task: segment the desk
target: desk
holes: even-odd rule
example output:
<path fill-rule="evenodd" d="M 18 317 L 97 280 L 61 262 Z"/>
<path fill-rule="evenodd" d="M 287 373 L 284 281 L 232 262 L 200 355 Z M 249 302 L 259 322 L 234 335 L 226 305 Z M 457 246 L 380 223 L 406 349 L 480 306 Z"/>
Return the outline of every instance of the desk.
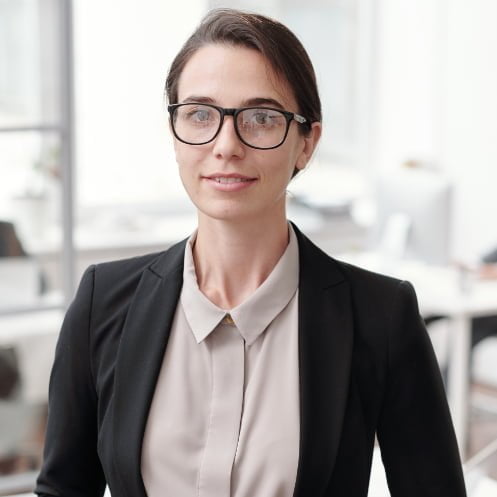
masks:
<path fill-rule="evenodd" d="M 393 262 L 385 260 L 376 252 L 364 252 L 362 253 L 343 253 L 337 258 L 368 269 L 410 281 L 416 289 L 421 314 L 425 316 L 434 315 L 444 315 L 449 319 L 450 345 L 448 363 L 448 401 L 462 459 L 465 459 L 467 443 L 468 417 L 470 398 L 470 382 L 469 359 L 471 351 L 471 324 L 472 318 L 497 314 L 497 280 L 473 280 L 461 285 L 461 274 L 456 268 L 433 266 L 414 261 L 401 261 Z"/>
<path fill-rule="evenodd" d="M 455 292 L 453 296 L 448 295 L 446 299 L 437 302 L 434 300 L 433 304 L 436 304 L 436 312 L 447 315 L 450 321 L 451 346 L 450 350 L 448 378 L 448 397 L 455 429 L 458 436 L 462 458 L 464 459 L 467 442 L 468 416 L 470 400 L 470 381 L 469 360 L 471 352 L 471 332 L 472 318 L 477 317 L 497 314 L 497 282 L 482 281 L 475 284 L 470 292 Z"/>

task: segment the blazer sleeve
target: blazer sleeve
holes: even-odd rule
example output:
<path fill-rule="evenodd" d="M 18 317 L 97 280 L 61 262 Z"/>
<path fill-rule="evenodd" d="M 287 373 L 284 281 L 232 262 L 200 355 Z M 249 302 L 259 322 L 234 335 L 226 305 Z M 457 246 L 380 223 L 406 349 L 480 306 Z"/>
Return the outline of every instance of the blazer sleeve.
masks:
<path fill-rule="evenodd" d="M 83 276 L 75 298 L 67 311 L 57 344 L 54 363 L 50 378 L 48 420 L 44 452 L 44 460 L 34 493 L 48 496 L 81 497 L 94 497 L 103 495 L 105 487 L 105 480 L 97 453 L 97 398 L 92 375 L 89 342 L 94 281 L 94 267 L 89 267 Z"/>
<path fill-rule="evenodd" d="M 419 311 L 414 289 L 409 282 L 400 282 L 395 303 L 392 303 L 388 339 L 388 367 L 386 391 L 378 425 L 377 434 L 391 497 L 439 497 L 443 496 L 462 497 L 466 494 L 458 448 L 438 364 L 428 335 Z"/>

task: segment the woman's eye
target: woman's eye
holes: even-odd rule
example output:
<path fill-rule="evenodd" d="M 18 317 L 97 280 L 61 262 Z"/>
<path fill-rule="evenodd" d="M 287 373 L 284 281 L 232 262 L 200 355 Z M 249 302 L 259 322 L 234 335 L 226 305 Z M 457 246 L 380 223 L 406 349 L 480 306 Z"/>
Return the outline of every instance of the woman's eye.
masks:
<path fill-rule="evenodd" d="M 253 117 L 256 124 L 261 125 L 265 125 L 269 124 L 271 119 L 267 112 L 259 112 L 253 115 Z"/>
<path fill-rule="evenodd" d="M 199 109 L 189 112 L 188 117 L 190 120 L 198 122 L 205 122 L 210 120 L 210 111 L 209 111 L 205 109 Z"/>

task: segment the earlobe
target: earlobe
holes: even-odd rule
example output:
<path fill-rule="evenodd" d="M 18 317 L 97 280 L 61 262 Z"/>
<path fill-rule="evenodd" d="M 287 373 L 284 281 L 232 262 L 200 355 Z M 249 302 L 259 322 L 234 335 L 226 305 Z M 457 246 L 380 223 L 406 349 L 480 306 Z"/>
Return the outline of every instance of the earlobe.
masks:
<path fill-rule="evenodd" d="M 306 152 L 307 145 L 306 144 L 306 138 L 304 138 L 304 145 L 300 153 L 297 158 L 295 165 L 295 169 L 296 168 L 300 170 L 304 169 L 308 161 L 308 158 Z"/>
<path fill-rule="evenodd" d="M 300 170 L 304 169 L 311 158 L 315 150 L 321 136 L 321 132 L 322 128 L 320 122 L 315 122 L 311 124 L 311 129 L 308 135 L 304 137 L 304 146 L 302 151 L 300 154 L 296 164 L 296 168 Z"/>
<path fill-rule="evenodd" d="M 305 168 L 308 161 L 307 157 L 305 156 L 304 152 L 302 152 L 299 157 L 295 165 L 295 166 L 297 169 L 302 170 Z"/>
<path fill-rule="evenodd" d="M 309 151 L 308 155 L 309 159 L 312 155 L 321 137 L 322 129 L 321 122 L 317 121 L 311 124 L 311 130 L 308 137 L 306 137 L 306 147 L 309 147 Z"/>

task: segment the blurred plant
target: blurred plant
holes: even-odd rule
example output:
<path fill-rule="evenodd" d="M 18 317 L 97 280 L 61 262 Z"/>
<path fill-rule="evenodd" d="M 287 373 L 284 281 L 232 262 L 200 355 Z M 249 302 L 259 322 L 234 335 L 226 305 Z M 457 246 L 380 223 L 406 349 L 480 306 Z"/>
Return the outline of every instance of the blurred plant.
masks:
<path fill-rule="evenodd" d="M 57 145 L 51 145 L 44 150 L 40 155 L 39 159 L 33 163 L 33 169 L 39 173 L 58 180 L 61 176 L 60 171 L 60 147 Z"/>
<path fill-rule="evenodd" d="M 60 149 L 58 145 L 52 145 L 44 148 L 40 153 L 37 159 L 33 161 L 31 170 L 27 179 L 25 190 L 23 193 L 23 197 L 40 198 L 46 196 L 49 182 L 57 182 L 61 179 L 60 164 Z"/>

